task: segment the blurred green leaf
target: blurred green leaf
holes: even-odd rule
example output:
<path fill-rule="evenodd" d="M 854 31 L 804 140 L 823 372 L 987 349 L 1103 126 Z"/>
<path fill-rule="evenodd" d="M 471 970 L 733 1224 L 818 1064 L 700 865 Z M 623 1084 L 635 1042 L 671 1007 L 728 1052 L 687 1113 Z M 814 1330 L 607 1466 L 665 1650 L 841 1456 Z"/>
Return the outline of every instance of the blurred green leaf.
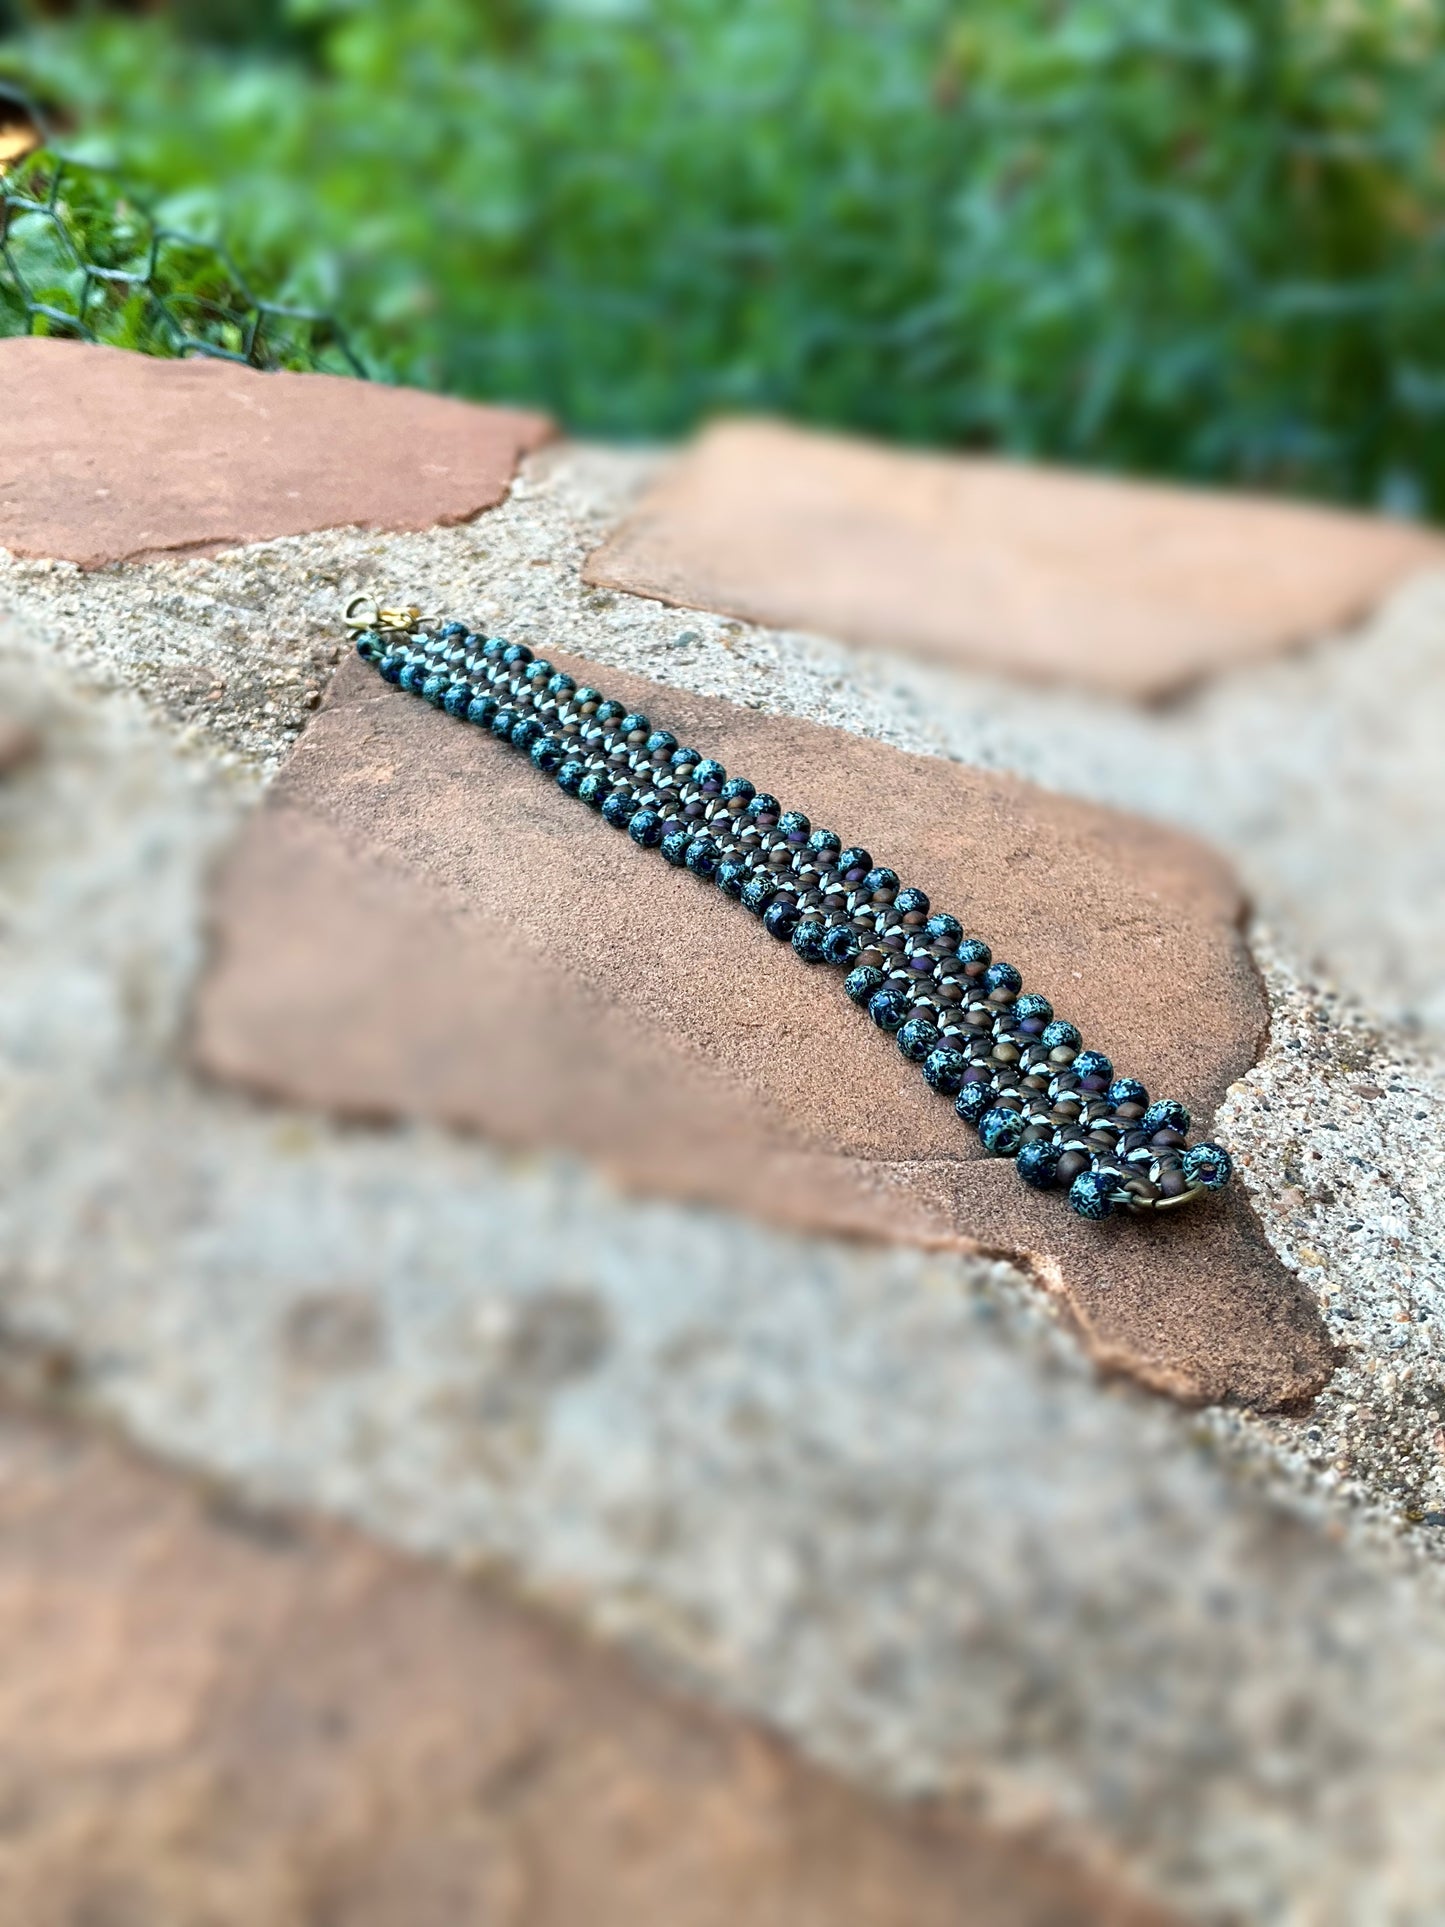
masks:
<path fill-rule="evenodd" d="M 624 436 L 674 434 L 713 408 L 764 408 L 926 443 L 996 447 L 1138 471 L 1445 511 L 1445 448 L 1433 399 L 1445 383 L 1445 10 L 1413 0 L 499 0 L 288 0 L 264 10 L 248 47 L 228 12 L 224 50 L 199 38 L 198 10 L 137 20 L 90 15 L 32 32 L 8 52 L 86 131 L 182 208 L 186 227 L 227 235 L 249 279 L 284 296 L 338 306 L 370 365 L 408 382 L 547 405 L 579 431 Z M 144 337 L 132 303 L 113 302 L 106 325 Z M 99 198 L 91 213 L 95 246 L 113 245 Z M 0 328 L 17 323 L 0 290 Z"/>

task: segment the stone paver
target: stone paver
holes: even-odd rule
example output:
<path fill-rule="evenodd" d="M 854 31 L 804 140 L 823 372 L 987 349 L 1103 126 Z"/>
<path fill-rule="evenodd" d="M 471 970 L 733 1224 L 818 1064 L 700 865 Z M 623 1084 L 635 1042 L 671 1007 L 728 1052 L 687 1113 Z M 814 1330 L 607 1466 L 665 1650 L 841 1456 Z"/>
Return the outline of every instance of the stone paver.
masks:
<path fill-rule="evenodd" d="M 465 1123 L 513 1146 L 573 1146 L 635 1187 L 750 1206 L 783 1221 L 1015 1254 L 1056 1290 L 1099 1360 L 1185 1399 L 1292 1405 L 1324 1384 L 1332 1356 L 1315 1312 L 1259 1235 L 1241 1189 L 1167 1218 L 1092 1226 L 1021 1184 L 844 997 L 834 971 L 810 971 L 718 893 L 642 852 L 490 739 L 385 685 L 353 657 L 229 865 L 211 915 L 214 966 L 199 994 L 195 1049 L 204 1069 L 275 1097 L 355 1115 Z M 963 916 L 1120 1064 L 1209 1118 L 1230 1083 L 1253 1062 L 1267 1019 L 1258 979 L 1239 934 L 1239 895 L 1221 864 L 1187 838 L 995 776 L 558 657 L 579 680 L 599 684 L 887 860 Z"/>
<path fill-rule="evenodd" d="M 1113 1884 L 1069 1866 L 1035 1839 L 995 1834 L 947 1803 L 898 1809 L 872 1804 L 796 1759 L 757 1729 L 667 1697 L 623 1663 L 489 1587 L 410 1564 L 323 1524 L 246 1506 L 133 1459 L 112 1443 L 0 1398 L 0 1802 L 7 1817 L 0 1854 L 0 1918 L 29 1927 L 135 1922 L 158 1927 L 729 1927 L 950 1927 L 965 1915 L 972 1927 L 1164 1927 L 1165 1916 Z"/>
<path fill-rule="evenodd" d="M 200 357 L 175 364 L 115 349 L 47 339 L 0 340 L 0 546 L 20 555 L 67 559 L 89 567 L 169 551 L 208 553 L 249 541 L 345 524 L 400 530 L 463 520 L 503 499 L 521 455 L 549 438 L 550 424 L 535 413 L 476 406 L 429 394 L 334 376 L 261 372 Z"/>
<path fill-rule="evenodd" d="M 1359 619 L 1409 572 L 1445 561 L 1445 541 L 1425 529 L 1286 503 L 1120 482 L 1005 462 L 909 454 L 765 422 L 713 426 L 588 560 L 584 577 L 593 585 L 919 655 L 951 665 L 1146 699 L 1162 696 Z"/>

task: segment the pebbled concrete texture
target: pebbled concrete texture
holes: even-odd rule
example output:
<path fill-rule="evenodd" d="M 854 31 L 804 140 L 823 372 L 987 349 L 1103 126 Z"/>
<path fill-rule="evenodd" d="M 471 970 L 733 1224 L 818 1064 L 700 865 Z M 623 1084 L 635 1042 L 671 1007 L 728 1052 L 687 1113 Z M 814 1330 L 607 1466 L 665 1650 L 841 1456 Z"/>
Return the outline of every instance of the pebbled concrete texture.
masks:
<path fill-rule="evenodd" d="M 970 696 L 917 708 L 907 679 L 823 645 L 587 594 L 574 570 L 618 465 L 551 458 L 486 522 L 418 537 L 327 536 L 95 577 L 11 564 L 8 705 L 43 741 L 0 790 L 7 931 L 0 1232 L 8 1341 L 63 1359 L 81 1398 L 151 1444 L 256 1497 L 307 1501 L 461 1565 L 493 1565 L 692 1688 L 755 1714 L 865 1788 L 966 1793 L 996 1825 L 1038 1824 L 1202 1920 L 1429 1921 L 1445 1908 L 1442 1808 L 1445 1495 L 1430 1388 L 1439 1381 L 1442 1083 L 1432 1057 L 1311 984 L 1281 956 L 1268 977 L 1273 1036 L 1221 1115 L 1276 1251 L 1306 1282 L 1350 1355 L 1312 1414 L 1183 1413 L 1093 1375 L 1026 1279 L 1003 1264 L 793 1236 L 720 1213 L 621 1198 L 575 1162 L 511 1158 L 432 1128 L 347 1128 L 196 1085 L 183 1066 L 186 1009 L 203 951 L 205 883 L 326 672 L 335 600 L 355 586 L 427 588 L 535 641 L 583 631 L 590 656 L 936 753 L 964 753 L 988 731 Z"/>

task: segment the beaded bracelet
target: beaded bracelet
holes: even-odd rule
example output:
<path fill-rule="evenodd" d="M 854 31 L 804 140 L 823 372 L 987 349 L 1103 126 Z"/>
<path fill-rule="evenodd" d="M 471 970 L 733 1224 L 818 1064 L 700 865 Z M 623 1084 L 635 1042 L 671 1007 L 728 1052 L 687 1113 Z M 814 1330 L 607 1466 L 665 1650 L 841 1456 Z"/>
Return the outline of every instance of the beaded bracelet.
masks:
<path fill-rule="evenodd" d="M 1226 1185 L 1233 1167 L 1217 1143 L 1186 1144 L 1189 1113 L 1177 1100 L 1151 1101 L 1142 1083 L 1123 1076 L 1037 993 L 1026 993 L 1016 967 L 993 959 L 990 948 L 868 853 L 811 822 L 638 715 L 540 660 L 525 646 L 358 597 L 345 610 L 360 656 L 392 683 L 526 753 L 535 767 L 645 849 L 653 849 L 749 910 L 805 963 L 844 970 L 843 990 L 978 1134 L 988 1153 L 1012 1157 L 1022 1180 L 1036 1189 L 1065 1188 L 1071 1208 L 1086 1219 L 1169 1209 Z"/>

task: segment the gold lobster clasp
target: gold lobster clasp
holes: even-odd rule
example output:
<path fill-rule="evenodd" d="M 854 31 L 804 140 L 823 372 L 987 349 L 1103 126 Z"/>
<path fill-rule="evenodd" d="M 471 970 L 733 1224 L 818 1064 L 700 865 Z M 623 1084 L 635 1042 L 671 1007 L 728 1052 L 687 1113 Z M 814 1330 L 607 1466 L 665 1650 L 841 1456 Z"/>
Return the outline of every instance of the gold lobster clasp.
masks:
<path fill-rule="evenodd" d="M 399 630 L 410 632 L 436 619 L 431 617 L 424 617 L 418 605 L 381 606 L 370 596 L 359 595 L 352 598 L 345 606 L 343 618 L 348 627 L 357 631 L 369 629 Z"/>

